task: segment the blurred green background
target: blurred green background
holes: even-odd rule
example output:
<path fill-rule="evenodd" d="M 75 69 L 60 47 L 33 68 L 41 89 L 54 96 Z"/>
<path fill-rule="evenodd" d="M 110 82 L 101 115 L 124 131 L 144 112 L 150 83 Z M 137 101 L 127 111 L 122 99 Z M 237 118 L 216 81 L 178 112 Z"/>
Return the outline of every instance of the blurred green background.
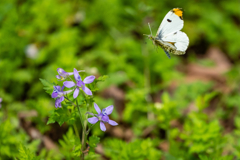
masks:
<path fill-rule="evenodd" d="M 65 145 L 61 142 L 64 136 L 71 137 L 71 126 L 65 123 L 61 127 L 57 124 L 46 125 L 50 113 L 55 109 L 53 100 L 44 90 L 39 78 L 61 84 L 55 77 L 57 68 L 62 68 L 66 71 L 72 72 L 74 68 L 86 71 L 87 75 L 94 75 L 98 77 L 102 75 L 110 76 L 105 82 L 99 83 L 99 91 L 95 93 L 95 101 L 102 109 L 113 103 L 116 109 L 111 118 L 118 122 L 119 126 L 115 127 L 107 126 L 107 132 L 103 134 L 98 127 L 94 127 L 92 134 L 99 136 L 102 140 L 96 149 L 97 159 L 125 159 L 204 160 L 212 159 L 225 160 L 240 159 L 240 114 L 239 110 L 240 94 L 240 58 L 240 0 L 195 0 L 191 1 L 183 0 L 179 1 L 131 0 L 88 0 L 0 0 L 0 95 L 3 99 L 2 106 L 0 110 L 0 156 L 3 160 L 16 158 L 23 159 L 20 154 L 25 150 L 44 159 L 70 159 Z M 172 55 L 172 59 L 168 59 L 163 50 L 154 48 L 151 41 L 142 35 L 150 33 L 147 23 L 150 22 L 154 35 L 162 20 L 169 10 L 177 7 L 183 8 L 184 27 L 182 31 L 188 35 L 190 43 L 185 55 L 181 56 Z"/>

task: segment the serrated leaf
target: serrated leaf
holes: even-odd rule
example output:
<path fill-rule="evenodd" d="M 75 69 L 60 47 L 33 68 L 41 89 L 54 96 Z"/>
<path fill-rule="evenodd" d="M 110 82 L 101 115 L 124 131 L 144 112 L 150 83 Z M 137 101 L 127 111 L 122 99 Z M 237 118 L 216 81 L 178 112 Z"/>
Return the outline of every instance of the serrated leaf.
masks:
<path fill-rule="evenodd" d="M 89 140 L 90 151 L 94 151 L 96 149 L 94 148 L 98 146 L 96 145 L 100 142 L 100 138 L 96 136 L 94 136 L 94 135 L 90 137 Z"/>
<path fill-rule="evenodd" d="M 19 146 L 19 158 L 18 156 L 19 160 L 36 160 L 40 159 L 36 157 L 31 151 L 21 144 Z"/>
<path fill-rule="evenodd" d="M 197 107 L 200 109 L 198 110 L 202 110 L 206 108 L 207 106 L 208 108 L 209 102 L 219 93 L 215 92 L 210 92 L 212 93 L 208 93 L 204 95 L 198 96 L 195 102 Z"/>
<path fill-rule="evenodd" d="M 84 105 L 86 103 L 86 99 L 88 99 L 88 96 L 85 97 L 84 95 L 85 93 L 81 90 L 81 92 L 80 92 L 81 94 L 79 94 L 79 96 L 77 97 L 78 105 Z M 85 99 L 85 98 L 87 98 Z"/>
<path fill-rule="evenodd" d="M 86 160 L 93 160 L 98 159 L 102 156 L 101 155 L 91 152 L 83 158 Z"/>
<path fill-rule="evenodd" d="M 95 81 L 100 82 L 104 81 L 109 77 L 106 75 L 102 75 L 104 76 L 101 76 Z"/>
<path fill-rule="evenodd" d="M 99 90 L 99 88 L 95 88 L 90 90 L 93 92 L 95 92 Z"/>
<path fill-rule="evenodd" d="M 65 135 L 63 135 L 63 139 L 61 139 L 60 138 L 59 143 L 61 147 L 60 149 L 62 154 L 63 153 L 64 155 L 68 155 L 64 158 L 68 159 L 72 159 L 74 157 L 79 157 L 81 153 L 81 145 L 80 140 L 79 138 L 75 136 L 73 129 L 72 130 L 71 126 Z"/>
<path fill-rule="evenodd" d="M 50 114 L 47 124 L 58 122 L 58 123 L 60 126 L 65 122 L 73 123 L 75 121 L 76 115 L 77 114 L 75 109 L 71 114 L 68 113 L 68 109 L 65 107 L 60 108 L 56 109 Z"/>
<path fill-rule="evenodd" d="M 39 78 L 41 79 L 40 80 L 44 87 L 43 88 L 47 93 L 51 95 L 54 89 L 53 87 L 55 84 L 54 83 L 50 83 L 50 82 L 44 79 Z"/>
<path fill-rule="evenodd" d="M 82 152 L 81 151 L 81 144 L 77 145 L 74 149 L 72 153 L 74 155 L 72 156 L 79 157 L 80 156 Z"/>
<path fill-rule="evenodd" d="M 154 147 L 158 145 L 158 143 L 154 143 L 155 141 L 149 138 L 147 139 L 142 140 L 140 139 L 135 139 L 135 140 L 131 142 L 127 142 L 117 139 L 108 139 L 104 141 L 104 151 L 105 155 L 109 157 L 111 159 L 127 159 L 136 159 L 143 160 L 147 159 L 151 160 L 154 159 L 159 159 L 161 156 L 162 152 Z"/>

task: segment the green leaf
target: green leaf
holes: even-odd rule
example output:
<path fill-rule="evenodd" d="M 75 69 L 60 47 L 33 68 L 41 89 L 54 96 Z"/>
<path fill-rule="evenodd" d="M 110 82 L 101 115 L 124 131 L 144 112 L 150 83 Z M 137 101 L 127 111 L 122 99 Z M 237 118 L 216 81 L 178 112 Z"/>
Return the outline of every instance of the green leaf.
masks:
<path fill-rule="evenodd" d="M 210 92 L 212 93 L 208 93 L 202 96 L 198 96 L 195 103 L 196 103 L 196 106 L 200 109 L 198 110 L 202 110 L 209 106 L 209 102 L 219 93 L 216 92 Z"/>
<path fill-rule="evenodd" d="M 101 82 L 105 81 L 108 77 L 108 75 L 102 75 L 104 76 L 100 76 L 96 81 L 97 82 Z"/>
<path fill-rule="evenodd" d="M 97 88 L 96 85 L 98 82 L 103 82 L 109 77 L 106 75 L 102 75 L 104 76 L 101 76 L 92 83 L 90 84 L 88 84 L 88 86 L 92 92 L 95 92 L 99 90 L 98 86 Z"/>
<path fill-rule="evenodd" d="M 152 140 L 149 138 L 144 140 L 136 139 L 134 141 L 130 142 L 127 143 L 127 142 L 117 139 L 108 139 L 104 141 L 104 150 L 105 155 L 111 159 L 119 159 L 130 160 L 134 159 L 141 160 L 150 159 L 148 160 L 157 159 L 161 159 L 161 155 L 162 155 L 161 151 L 155 148 L 157 145 L 156 141 Z"/>
<path fill-rule="evenodd" d="M 62 154 L 66 155 L 66 159 L 68 159 L 67 157 L 71 158 L 74 157 L 79 157 L 81 154 L 81 146 L 79 138 L 78 138 L 74 135 L 73 128 L 72 130 L 71 126 L 65 135 L 63 135 L 63 139 L 59 140 L 59 142 L 61 147 L 60 149 Z"/>
<path fill-rule="evenodd" d="M 43 88 L 47 93 L 51 95 L 54 89 L 53 86 L 56 84 L 48 82 L 47 80 L 43 79 L 40 78 L 40 80 L 44 87 Z"/>
<path fill-rule="evenodd" d="M 19 157 L 17 157 L 21 160 L 37 160 L 40 158 L 35 157 L 35 156 L 31 151 L 21 144 L 19 146 Z"/>
<path fill-rule="evenodd" d="M 89 140 L 90 151 L 94 151 L 96 149 L 94 148 L 98 146 L 96 145 L 100 142 L 100 138 L 96 136 L 94 136 L 94 135 L 90 137 Z"/>
<path fill-rule="evenodd" d="M 78 157 L 80 156 L 82 152 L 81 151 L 81 144 L 80 144 L 76 146 L 73 151 L 73 156 Z"/>
<path fill-rule="evenodd" d="M 55 109 L 54 112 L 53 110 L 51 114 L 50 112 L 50 116 L 48 120 L 47 124 L 58 122 L 60 126 L 65 122 L 68 122 L 72 124 L 74 121 L 75 123 L 75 119 L 77 115 L 77 113 L 76 109 L 73 110 L 71 114 L 69 112 L 67 108 L 66 107 L 62 107 L 62 108 Z"/>

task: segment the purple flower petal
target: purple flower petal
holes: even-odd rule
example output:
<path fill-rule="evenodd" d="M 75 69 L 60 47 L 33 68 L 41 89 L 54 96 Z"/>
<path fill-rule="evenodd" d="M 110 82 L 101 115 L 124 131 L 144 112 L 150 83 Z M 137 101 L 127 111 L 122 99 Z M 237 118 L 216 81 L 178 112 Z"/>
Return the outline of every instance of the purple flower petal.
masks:
<path fill-rule="evenodd" d="M 0 98 L 0 104 L 2 102 L 2 98 Z"/>
<path fill-rule="evenodd" d="M 58 108 L 58 107 L 61 108 L 61 104 L 57 101 L 55 101 L 55 107 Z"/>
<path fill-rule="evenodd" d="M 61 103 L 64 99 L 63 95 L 62 97 L 56 99 L 55 103 L 55 107 L 58 108 L 59 107 L 60 108 L 61 107 Z"/>
<path fill-rule="evenodd" d="M 94 81 L 95 77 L 96 76 L 89 76 L 85 78 L 83 82 L 86 84 L 92 83 Z"/>
<path fill-rule="evenodd" d="M 101 112 L 101 110 L 96 103 L 94 103 L 94 107 L 98 114 L 102 113 Z"/>
<path fill-rule="evenodd" d="M 96 117 L 91 117 L 93 118 L 88 118 L 88 122 L 92 124 L 94 124 L 98 122 L 98 118 Z"/>
<path fill-rule="evenodd" d="M 111 105 L 105 108 L 105 112 L 108 116 L 109 115 L 112 113 L 114 107 L 112 106 L 114 105 Z"/>
<path fill-rule="evenodd" d="M 51 96 L 53 98 L 57 98 L 58 97 L 58 93 L 57 92 L 53 92 Z"/>
<path fill-rule="evenodd" d="M 109 117 L 107 115 L 103 115 L 105 116 L 102 116 L 101 120 L 105 122 L 108 122 L 109 121 Z"/>
<path fill-rule="evenodd" d="M 75 84 L 75 83 L 71 81 L 66 81 L 62 83 L 64 84 L 63 85 L 68 88 L 70 88 L 76 85 Z"/>
<path fill-rule="evenodd" d="M 63 100 L 64 102 L 64 96 L 63 96 L 59 98 L 59 99 L 60 104 Z"/>
<path fill-rule="evenodd" d="M 61 87 L 59 86 L 54 86 L 54 90 L 59 91 L 60 91 Z"/>
<path fill-rule="evenodd" d="M 61 89 L 62 92 L 65 87 L 64 84 Z"/>
<path fill-rule="evenodd" d="M 103 122 L 100 122 L 100 129 L 105 132 L 106 130 L 106 128 Z"/>
<path fill-rule="evenodd" d="M 82 88 L 84 92 L 88 95 L 92 95 L 92 93 L 90 89 L 85 86 L 85 87 Z"/>
<path fill-rule="evenodd" d="M 79 80 L 81 81 L 77 81 L 77 86 L 82 88 L 86 85 L 82 82 L 84 81 Z"/>
<path fill-rule="evenodd" d="M 57 71 L 59 74 L 60 75 L 67 75 L 67 72 L 62 69 L 63 68 L 58 68 Z"/>
<path fill-rule="evenodd" d="M 81 78 L 77 70 L 74 68 L 74 72 L 72 73 L 74 73 L 74 77 L 76 81 L 80 81 L 81 79 Z"/>
<path fill-rule="evenodd" d="M 57 75 L 56 74 L 56 78 L 61 80 L 63 78 L 61 76 Z"/>
<path fill-rule="evenodd" d="M 76 88 L 73 95 L 74 99 L 78 96 L 79 92 L 79 88 Z"/>
<path fill-rule="evenodd" d="M 119 125 L 118 124 L 118 123 L 112 120 L 109 120 L 108 123 L 113 126 Z"/>
<path fill-rule="evenodd" d="M 61 105 L 60 98 L 57 98 L 55 102 L 55 107 L 58 108 L 59 107 L 60 109 Z"/>

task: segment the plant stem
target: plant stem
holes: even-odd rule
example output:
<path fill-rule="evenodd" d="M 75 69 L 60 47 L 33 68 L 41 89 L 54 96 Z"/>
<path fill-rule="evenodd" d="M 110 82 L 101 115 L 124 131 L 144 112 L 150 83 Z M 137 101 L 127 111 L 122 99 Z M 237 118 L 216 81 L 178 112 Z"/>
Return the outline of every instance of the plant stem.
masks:
<path fill-rule="evenodd" d="M 90 126 L 87 131 L 87 135 L 88 135 L 91 129 L 95 124 L 94 124 Z"/>
<path fill-rule="evenodd" d="M 72 105 L 76 107 L 76 103 L 75 105 L 68 97 L 64 96 L 64 98 L 68 100 L 68 101 L 72 103 Z"/>
<path fill-rule="evenodd" d="M 84 160 L 84 155 L 83 151 L 85 150 L 86 146 L 86 142 L 87 132 L 86 134 L 87 121 L 88 115 L 86 115 L 86 117 L 84 121 L 83 120 L 79 105 L 78 104 L 77 98 L 76 100 L 77 106 L 81 122 L 82 126 L 82 145 L 81 149 L 82 153 L 81 156 L 81 160 Z M 87 106 L 87 111 L 88 109 L 88 104 Z"/>
<path fill-rule="evenodd" d="M 73 126 L 76 136 L 79 138 L 80 142 L 81 142 L 79 133 L 75 123 L 74 122 Z M 70 112 L 68 109 L 68 113 L 72 114 L 71 113 L 71 109 Z"/>
<path fill-rule="evenodd" d="M 80 109 L 80 107 L 79 107 L 77 99 L 76 100 L 78 110 L 81 123 L 83 131 L 84 131 L 84 134 L 86 134 L 86 132 L 84 130 L 84 125 L 81 112 Z"/>
<path fill-rule="evenodd" d="M 88 133 L 86 132 L 87 126 L 88 113 L 85 118 L 83 131 L 82 136 L 82 152 L 86 149 L 86 142 Z M 89 106 L 93 105 L 92 104 L 91 99 L 89 103 L 87 106 L 87 112 L 89 110 Z M 82 155 L 84 158 L 84 153 L 82 153 Z"/>
<path fill-rule="evenodd" d="M 64 96 L 68 101 L 72 103 L 72 105 L 78 108 L 79 115 L 80 119 L 80 122 L 82 126 L 83 131 L 84 130 L 83 127 L 84 129 L 83 122 L 80 109 L 78 103 L 77 98 L 76 101 L 77 105 L 71 101 L 68 97 Z M 77 129 L 76 124 L 74 124 L 74 129 L 75 131 L 78 136 L 77 136 L 79 139 L 81 144 L 81 141 L 78 130 Z M 84 160 L 84 154 L 81 154 L 81 155 L 80 159 L 83 160 Z M 84 134 L 87 132 L 82 133 Z"/>
<path fill-rule="evenodd" d="M 80 138 L 78 130 L 75 123 L 74 122 L 73 126 L 76 134 L 80 141 Z"/>

